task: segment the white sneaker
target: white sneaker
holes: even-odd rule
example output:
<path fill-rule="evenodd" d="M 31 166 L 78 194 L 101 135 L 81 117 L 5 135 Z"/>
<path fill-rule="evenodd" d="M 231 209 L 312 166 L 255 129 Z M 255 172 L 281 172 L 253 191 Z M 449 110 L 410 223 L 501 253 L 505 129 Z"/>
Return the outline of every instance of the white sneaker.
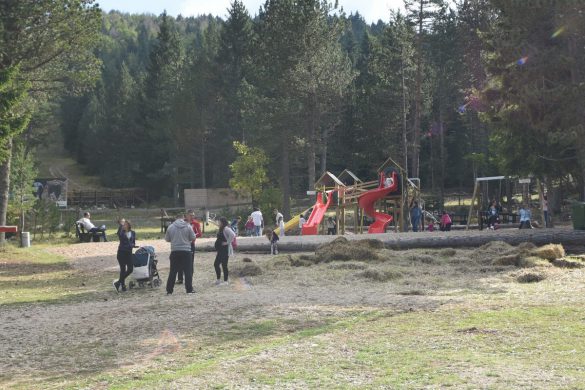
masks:
<path fill-rule="evenodd" d="M 221 279 L 220 281 L 219 279 L 215 281 L 215 286 L 217 286 L 221 285 L 222 281 L 221 283 Z"/>

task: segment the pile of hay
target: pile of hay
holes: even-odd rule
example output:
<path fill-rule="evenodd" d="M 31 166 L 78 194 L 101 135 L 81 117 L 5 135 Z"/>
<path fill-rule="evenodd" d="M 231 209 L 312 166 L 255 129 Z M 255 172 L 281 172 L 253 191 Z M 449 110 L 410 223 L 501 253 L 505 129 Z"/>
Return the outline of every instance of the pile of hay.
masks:
<path fill-rule="evenodd" d="M 319 246 L 315 252 L 315 257 L 318 262 L 345 261 L 352 260 L 366 261 L 379 260 L 378 251 L 384 247 L 382 242 L 378 240 L 370 239 L 349 242 L 345 237 L 339 237 L 328 243 Z"/>
<path fill-rule="evenodd" d="M 551 261 L 557 259 L 565 257 L 565 251 L 562 245 L 558 244 L 549 244 L 535 249 L 531 252 L 539 258 Z"/>
<path fill-rule="evenodd" d="M 247 262 L 243 267 L 239 267 L 236 269 L 236 273 L 241 277 L 256 276 L 261 275 L 263 272 L 261 267 L 257 264 L 253 262 Z"/>
<path fill-rule="evenodd" d="M 514 247 L 507 245 L 491 245 L 489 249 L 494 258 L 490 264 L 497 266 L 513 266 L 521 268 L 527 268 L 539 266 L 550 266 L 550 261 L 564 256 L 565 251 L 562 245 L 555 245 L 551 244 L 540 247 L 536 247 L 533 243 L 526 242 Z M 509 250 L 502 251 L 505 247 Z"/>

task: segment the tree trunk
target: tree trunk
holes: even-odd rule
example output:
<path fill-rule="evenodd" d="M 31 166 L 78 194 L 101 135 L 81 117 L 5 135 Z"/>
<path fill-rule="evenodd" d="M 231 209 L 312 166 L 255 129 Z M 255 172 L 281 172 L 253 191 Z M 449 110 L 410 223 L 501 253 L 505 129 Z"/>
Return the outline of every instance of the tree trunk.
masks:
<path fill-rule="evenodd" d="M 404 69 L 404 65 L 403 54 L 401 54 L 401 66 L 402 84 L 402 88 L 403 108 L 402 106 L 403 120 L 402 138 L 403 146 L 403 157 L 404 169 L 408 178 L 408 149 L 407 126 L 407 118 L 406 95 L 406 91 Z"/>
<path fill-rule="evenodd" d="M 416 78 L 416 92 L 415 107 L 414 130 L 413 141 L 412 164 L 412 173 L 413 177 L 419 177 L 420 145 L 421 123 L 422 97 L 422 45 L 423 23 L 424 2 L 420 0 L 420 10 L 418 23 L 419 27 L 417 41 L 417 55 Z"/>
<path fill-rule="evenodd" d="M 206 188 L 206 153 L 205 149 L 206 145 L 205 138 L 203 137 L 201 144 L 201 188 Z"/>
<path fill-rule="evenodd" d="M 309 101 L 309 108 L 310 114 L 308 120 L 308 127 L 307 131 L 308 135 L 308 156 L 307 160 L 308 168 L 308 190 L 313 190 L 316 179 L 316 141 L 317 115 L 316 98 L 314 92 L 310 94 L 308 101 Z"/>
<path fill-rule="evenodd" d="M 283 137 L 283 144 L 281 148 L 282 152 L 281 155 L 281 187 L 283 199 L 282 202 L 282 210 L 285 221 L 286 220 L 290 219 L 290 174 L 289 151 L 289 144 L 286 137 Z"/>
<path fill-rule="evenodd" d="M 0 166 L 0 225 L 5 226 L 7 222 L 7 213 L 9 196 L 10 176 L 11 163 L 12 153 L 12 138 L 10 138 L 7 143 L 6 149 L 8 153 L 6 159 Z M 4 246 L 5 240 L 5 233 L 0 233 L 0 244 Z"/>
<path fill-rule="evenodd" d="M 444 136 L 445 129 L 443 126 L 443 116 L 441 108 L 440 110 L 439 116 L 440 140 L 440 178 L 441 178 L 439 183 L 440 187 L 440 201 L 441 207 L 444 207 L 445 185 L 445 180 L 446 176 L 445 174 L 446 158 L 445 153 L 446 155 L 445 144 L 445 134 Z"/>
<path fill-rule="evenodd" d="M 325 127 L 322 131 L 321 143 L 320 164 L 320 175 L 324 174 L 327 170 L 327 160 L 328 140 L 328 136 L 329 132 Z"/>

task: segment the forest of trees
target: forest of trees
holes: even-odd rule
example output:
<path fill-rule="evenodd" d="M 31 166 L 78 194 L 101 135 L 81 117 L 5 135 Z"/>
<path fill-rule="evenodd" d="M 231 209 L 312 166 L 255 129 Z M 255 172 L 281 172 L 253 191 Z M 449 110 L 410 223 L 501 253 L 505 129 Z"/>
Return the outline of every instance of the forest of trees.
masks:
<path fill-rule="evenodd" d="M 366 23 L 360 14 L 347 15 L 326 0 L 267 0 L 254 18 L 239 0 L 233 0 L 225 20 L 210 16 L 132 15 L 114 12 L 102 15 L 93 47 L 95 58 L 84 61 L 101 66 L 99 74 L 83 79 L 91 87 L 77 88 L 74 82 L 35 106 L 25 133 L 30 144 L 42 142 L 55 131 L 62 131 L 65 149 L 108 187 L 146 187 L 153 196 L 177 197 L 182 188 L 229 187 L 231 165 L 236 157 L 235 141 L 262 150 L 268 157 L 267 188 L 278 188 L 286 215 L 290 209 L 289 198 L 303 194 L 326 169 L 336 174 L 347 167 L 364 180 L 374 179 L 376 168 L 390 156 L 408 169 L 410 177 L 421 177 L 423 189 L 442 197 L 447 189 L 470 188 L 476 175 L 535 175 L 550 188 L 571 183 L 579 193 L 585 193 L 585 4 L 573 1 L 564 2 L 491 0 L 405 0 L 406 12 L 379 16 L 389 22 Z M 0 67 L 0 84 L 12 76 Z M 79 1 L 82 7 L 90 8 L 93 1 Z"/>

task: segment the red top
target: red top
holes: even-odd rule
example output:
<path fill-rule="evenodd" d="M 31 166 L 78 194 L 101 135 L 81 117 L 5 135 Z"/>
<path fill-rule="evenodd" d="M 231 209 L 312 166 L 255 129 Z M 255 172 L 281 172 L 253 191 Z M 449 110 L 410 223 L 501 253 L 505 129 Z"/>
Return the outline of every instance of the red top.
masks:
<path fill-rule="evenodd" d="M 448 213 L 444 213 L 441 218 L 441 222 L 439 222 L 443 225 L 447 225 L 446 224 L 452 223 L 451 219 Z"/>
<path fill-rule="evenodd" d="M 199 221 L 198 222 L 195 218 L 191 221 L 191 225 L 196 237 L 197 238 L 203 237 L 202 236 L 201 227 Z"/>

